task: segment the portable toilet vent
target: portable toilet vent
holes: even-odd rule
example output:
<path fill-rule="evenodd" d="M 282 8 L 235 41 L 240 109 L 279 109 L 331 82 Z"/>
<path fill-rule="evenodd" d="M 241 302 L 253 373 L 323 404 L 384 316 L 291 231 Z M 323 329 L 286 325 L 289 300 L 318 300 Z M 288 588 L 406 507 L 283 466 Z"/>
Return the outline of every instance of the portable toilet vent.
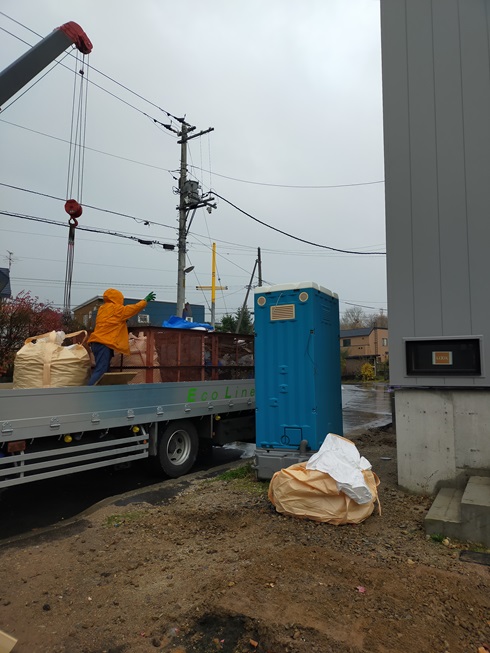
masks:
<path fill-rule="evenodd" d="M 255 322 L 256 440 L 255 464 L 258 478 L 270 479 L 275 471 L 307 458 L 318 449 L 329 432 L 342 435 L 342 409 L 339 328 L 339 303 L 337 295 L 313 282 L 296 283 L 255 288 Z"/>

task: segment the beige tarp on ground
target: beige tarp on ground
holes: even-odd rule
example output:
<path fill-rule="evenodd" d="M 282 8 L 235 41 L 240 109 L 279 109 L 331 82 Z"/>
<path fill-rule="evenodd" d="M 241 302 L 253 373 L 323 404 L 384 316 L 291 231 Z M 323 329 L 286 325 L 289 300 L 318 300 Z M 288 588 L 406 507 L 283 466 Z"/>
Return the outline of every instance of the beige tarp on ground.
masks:
<path fill-rule="evenodd" d="M 362 471 L 364 479 L 372 494 L 372 501 L 360 505 L 337 488 L 337 483 L 329 474 L 316 470 L 306 469 L 307 462 L 292 465 L 275 473 L 270 483 L 268 497 L 278 512 L 291 516 L 339 525 L 350 523 L 360 523 L 372 514 L 378 496 L 377 491 L 379 480 L 375 473 L 370 470 Z"/>
<path fill-rule="evenodd" d="M 81 343 L 63 347 L 61 343 L 64 339 L 87 333 L 82 331 L 66 335 L 61 332 L 52 332 L 29 338 L 25 342 L 24 346 L 17 352 L 14 363 L 13 387 L 17 389 L 26 388 L 81 386 L 87 383 L 90 371 L 90 358 L 87 350 Z"/>

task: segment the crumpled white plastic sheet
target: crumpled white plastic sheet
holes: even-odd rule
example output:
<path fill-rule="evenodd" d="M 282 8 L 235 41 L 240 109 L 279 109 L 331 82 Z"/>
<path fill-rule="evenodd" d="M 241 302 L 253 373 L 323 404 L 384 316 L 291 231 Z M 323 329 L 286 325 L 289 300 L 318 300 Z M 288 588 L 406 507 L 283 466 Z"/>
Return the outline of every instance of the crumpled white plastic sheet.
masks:
<path fill-rule="evenodd" d="M 364 504 L 372 501 L 372 495 L 364 479 L 363 470 L 371 470 L 371 465 L 367 459 L 361 456 L 354 443 L 338 435 L 329 433 L 326 437 L 318 452 L 312 455 L 306 465 L 306 469 L 317 470 L 328 474 L 336 481 L 338 489 L 359 504 Z"/>

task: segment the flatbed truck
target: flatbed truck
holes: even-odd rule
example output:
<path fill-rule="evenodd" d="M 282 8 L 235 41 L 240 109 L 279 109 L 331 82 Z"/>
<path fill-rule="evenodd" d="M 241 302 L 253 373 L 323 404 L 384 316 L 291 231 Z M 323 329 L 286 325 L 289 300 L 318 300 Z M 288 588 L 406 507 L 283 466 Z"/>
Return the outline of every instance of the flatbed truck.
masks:
<path fill-rule="evenodd" d="M 139 459 L 149 459 L 150 465 L 168 477 L 175 478 L 187 473 L 195 463 L 198 453 L 235 441 L 255 442 L 255 385 L 253 375 L 253 336 L 214 332 L 146 327 L 130 327 L 130 337 L 145 343 L 142 356 L 114 356 L 112 374 L 134 376 L 142 381 L 135 384 L 28 388 L 16 389 L 0 382 L 0 489 L 16 485 L 107 466 L 123 465 Z"/>

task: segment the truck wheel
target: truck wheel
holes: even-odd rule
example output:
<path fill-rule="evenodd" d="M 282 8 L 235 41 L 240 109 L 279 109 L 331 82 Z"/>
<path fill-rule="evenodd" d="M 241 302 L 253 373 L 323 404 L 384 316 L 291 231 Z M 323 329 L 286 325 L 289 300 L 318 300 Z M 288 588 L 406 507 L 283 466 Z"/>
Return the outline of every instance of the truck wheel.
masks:
<path fill-rule="evenodd" d="M 186 420 L 172 422 L 164 429 L 159 438 L 157 461 L 160 469 L 170 478 L 177 478 L 187 473 L 195 463 L 198 451 L 198 435 L 195 427 L 190 421 Z"/>

